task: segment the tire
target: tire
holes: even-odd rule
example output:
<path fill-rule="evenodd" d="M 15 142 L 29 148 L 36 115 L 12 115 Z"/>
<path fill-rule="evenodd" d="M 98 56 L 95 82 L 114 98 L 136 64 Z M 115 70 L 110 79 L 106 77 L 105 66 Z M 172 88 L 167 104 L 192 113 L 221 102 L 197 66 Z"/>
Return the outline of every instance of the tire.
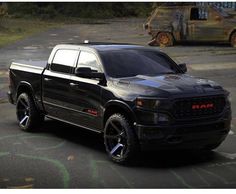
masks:
<path fill-rule="evenodd" d="M 33 132 L 41 125 L 44 120 L 44 116 L 38 111 L 32 98 L 29 94 L 25 93 L 21 93 L 23 94 L 20 94 L 17 100 L 16 107 L 16 113 L 19 126 L 21 130 L 29 132 Z"/>
<path fill-rule="evenodd" d="M 130 123 L 125 116 L 119 113 L 116 113 L 109 117 L 109 118 L 106 123 L 104 133 L 104 142 L 106 150 L 111 160 L 116 163 L 122 164 L 126 164 L 132 161 L 132 160 L 137 153 L 139 149 L 137 141 L 137 139 L 134 134 Z"/>
<path fill-rule="evenodd" d="M 161 32 L 157 35 L 156 39 L 156 43 L 157 41 L 158 45 L 163 46 L 169 47 L 167 46 L 173 46 L 174 42 L 173 37 L 170 33 L 166 32 Z"/>
<path fill-rule="evenodd" d="M 236 32 L 234 32 L 231 37 L 230 42 L 232 47 L 236 47 Z"/>

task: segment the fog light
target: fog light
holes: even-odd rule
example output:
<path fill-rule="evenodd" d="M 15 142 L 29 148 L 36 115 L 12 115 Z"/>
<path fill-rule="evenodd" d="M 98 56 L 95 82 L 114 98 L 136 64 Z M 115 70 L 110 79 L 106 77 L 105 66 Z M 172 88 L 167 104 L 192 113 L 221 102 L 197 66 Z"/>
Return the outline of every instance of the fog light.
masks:
<path fill-rule="evenodd" d="M 161 113 L 159 113 L 155 115 L 155 124 L 168 124 L 169 122 L 169 116 L 165 114 Z"/>
<path fill-rule="evenodd" d="M 165 114 L 161 113 L 154 113 L 153 118 L 154 124 L 168 124 L 169 122 L 169 116 Z"/>
<path fill-rule="evenodd" d="M 169 120 L 169 119 L 168 115 L 164 114 L 159 114 L 158 120 L 161 122 L 168 122 Z"/>

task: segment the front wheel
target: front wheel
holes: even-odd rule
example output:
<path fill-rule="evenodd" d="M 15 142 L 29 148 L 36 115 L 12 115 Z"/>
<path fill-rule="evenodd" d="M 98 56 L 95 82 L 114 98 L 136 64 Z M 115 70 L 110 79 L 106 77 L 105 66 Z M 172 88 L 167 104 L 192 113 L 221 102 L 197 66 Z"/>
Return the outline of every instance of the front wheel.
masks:
<path fill-rule="evenodd" d="M 112 160 L 113 161 L 117 163 L 123 164 L 131 161 L 131 160 L 136 154 L 138 150 L 138 146 L 136 138 L 134 134 L 130 123 L 124 115 L 117 113 L 110 116 L 110 117 L 107 121 L 105 126 L 104 135 L 104 142 L 106 150 L 109 156 Z"/>
<path fill-rule="evenodd" d="M 42 114 L 41 115 L 37 109 L 31 96 L 26 93 L 21 93 L 23 94 L 20 94 L 17 100 L 16 107 L 16 113 L 19 124 L 19 127 L 24 131 L 33 132 L 36 128 L 40 126 L 44 119 L 44 117 Z"/>
<path fill-rule="evenodd" d="M 171 34 L 167 32 L 161 32 L 157 35 L 156 39 L 157 43 L 161 46 L 168 46 L 166 47 L 170 46 L 173 46 L 174 42 L 172 34 Z"/>

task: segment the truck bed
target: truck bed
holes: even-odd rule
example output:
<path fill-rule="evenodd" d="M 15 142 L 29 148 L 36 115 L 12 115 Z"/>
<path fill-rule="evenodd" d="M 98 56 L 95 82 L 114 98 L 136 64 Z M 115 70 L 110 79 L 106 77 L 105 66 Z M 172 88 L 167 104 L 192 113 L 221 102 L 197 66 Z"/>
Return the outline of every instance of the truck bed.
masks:
<path fill-rule="evenodd" d="M 12 83 L 12 91 L 13 91 L 12 95 L 13 99 L 12 100 L 15 105 L 17 99 L 17 95 L 16 91 L 18 90 L 18 86 L 21 84 L 26 85 L 30 85 L 31 87 L 32 92 L 39 106 L 41 106 L 41 91 L 42 75 L 47 64 L 47 61 L 31 61 L 19 60 L 21 61 L 12 62 L 11 67 L 10 65 L 9 72 L 10 80 Z"/>
<path fill-rule="evenodd" d="M 17 60 L 19 61 L 14 62 L 11 64 L 10 69 L 20 70 L 34 73 L 40 73 L 40 75 L 46 66 L 47 65 L 47 61 L 34 61 L 28 60 L 30 61 L 21 60 Z"/>

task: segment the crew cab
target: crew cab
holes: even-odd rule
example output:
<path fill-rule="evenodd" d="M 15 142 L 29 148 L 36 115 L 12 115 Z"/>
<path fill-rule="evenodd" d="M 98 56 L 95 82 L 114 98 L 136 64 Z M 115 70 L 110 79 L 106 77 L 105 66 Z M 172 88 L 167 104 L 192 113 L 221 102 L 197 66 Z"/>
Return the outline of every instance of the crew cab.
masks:
<path fill-rule="evenodd" d="M 16 105 L 16 111 L 19 127 L 25 131 L 35 131 L 46 117 L 74 125 L 103 134 L 105 147 L 109 156 L 114 162 L 123 163 L 130 161 L 140 150 L 185 149 L 199 149 L 210 150 L 218 147 L 226 137 L 230 129 L 231 111 L 228 92 L 219 85 L 213 81 L 195 77 L 186 74 L 187 69 L 186 64 L 177 64 L 164 53 L 154 48 L 136 45 L 120 44 L 88 44 L 72 45 L 56 45 L 50 55 L 48 61 L 24 61 L 14 62 L 10 65 L 9 72 L 10 82 L 8 96 L 11 103 Z"/>

